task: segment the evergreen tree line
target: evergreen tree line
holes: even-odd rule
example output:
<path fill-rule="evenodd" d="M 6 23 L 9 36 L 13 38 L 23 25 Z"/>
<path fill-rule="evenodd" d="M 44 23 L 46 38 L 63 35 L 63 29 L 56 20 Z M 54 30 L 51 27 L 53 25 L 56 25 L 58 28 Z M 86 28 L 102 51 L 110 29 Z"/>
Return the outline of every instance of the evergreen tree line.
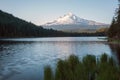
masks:
<path fill-rule="evenodd" d="M 57 37 L 62 36 L 103 36 L 106 34 L 102 32 L 92 33 L 67 33 L 60 31 L 58 31 L 50 29 L 44 29 L 43 27 L 34 25 L 33 23 L 25 21 L 16 17 L 15 17 L 11 14 L 6 13 L 0 10 L 0 37 L 55 37 L 59 36 Z"/>
<path fill-rule="evenodd" d="M 119 6 L 116 10 L 115 15 L 113 18 L 111 25 L 108 31 L 108 37 L 111 38 L 116 39 L 120 39 L 120 0 L 118 0 L 119 2 Z"/>
<path fill-rule="evenodd" d="M 120 80 L 120 69 L 119 65 L 116 65 L 112 57 L 109 57 L 105 54 L 104 54 L 99 58 L 101 59 L 96 59 L 96 57 L 92 55 L 88 55 L 83 58 L 84 59 L 79 60 L 77 56 L 71 55 L 68 59 L 64 60 L 60 60 L 57 62 L 57 66 L 55 70 L 55 71 L 54 75 L 53 72 L 50 66 L 46 66 L 44 69 L 44 80 Z"/>

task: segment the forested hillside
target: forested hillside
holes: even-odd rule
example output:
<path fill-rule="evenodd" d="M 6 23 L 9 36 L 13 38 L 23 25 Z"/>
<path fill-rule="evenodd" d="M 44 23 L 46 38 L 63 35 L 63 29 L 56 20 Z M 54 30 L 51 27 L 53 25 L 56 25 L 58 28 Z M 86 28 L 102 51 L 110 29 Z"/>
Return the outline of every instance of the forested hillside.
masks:
<path fill-rule="evenodd" d="M 39 27 L 35 25 L 34 24 L 23 20 L 13 16 L 13 15 L 6 13 L 0 10 L 0 37 L 37 37 L 50 36 L 54 36 L 61 35 L 62 37 L 63 33 L 65 35 L 64 33 L 59 31 L 59 32 L 54 30 L 48 29 L 44 29 L 41 27 Z"/>

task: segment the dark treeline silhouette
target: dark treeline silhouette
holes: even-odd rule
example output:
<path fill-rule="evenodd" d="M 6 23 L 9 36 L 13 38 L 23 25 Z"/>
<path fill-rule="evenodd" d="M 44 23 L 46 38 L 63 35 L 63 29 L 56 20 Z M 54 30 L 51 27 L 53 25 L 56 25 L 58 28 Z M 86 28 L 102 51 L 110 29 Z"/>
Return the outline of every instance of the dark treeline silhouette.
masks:
<path fill-rule="evenodd" d="M 110 27 L 108 31 L 108 37 L 112 39 L 119 39 L 120 41 L 120 0 L 118 0 L 119 2 L 119 6 L 116 10 L 115 16 L 114 16 Z"/>
<path fill-rule="evenodd" d="M 55 74 L 53 74 L 52 69 L 51 70 L 50 66 L 46 66 L 44 69 L 44 80 L 120 80 L 120 68 L 118 64 L 117 66 L 112 57 L 109 57 L 105 54 L 104 54 L 98 59 L 96 59 L 96 57 L 92 55 L 88 55 L 83 58 L 84 59 L 79 60 L 79 58 L 77 56 L 71 55 L 68 59 L 64 60 L 59 60 L 57 63 L 56 69 L 55 70 Z"/>
<path fill-rule="evenodd" d="M 101 32 L 93 33 L 67 33 L 60 31 L 53 30 L 51 29 L 44 29 L 43 27 L 39 26 L 39 27 L 30 22 L 28 22 L 13 16 L 12 14 L 9 14 L 0 10 L 0 37 L 53 37 L 57 36 L 55 37 L 59 36 L 57 37 L 66 36 L 105 36 L 105 33 Z"/>

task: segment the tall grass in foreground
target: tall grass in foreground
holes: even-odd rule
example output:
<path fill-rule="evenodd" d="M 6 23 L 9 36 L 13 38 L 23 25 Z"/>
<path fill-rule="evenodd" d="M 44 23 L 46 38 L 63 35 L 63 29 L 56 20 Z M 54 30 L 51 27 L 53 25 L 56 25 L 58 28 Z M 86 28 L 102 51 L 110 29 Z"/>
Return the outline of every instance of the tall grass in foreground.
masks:
<path fill-rule="evenodd" d="M 50 66 L 46 66 L 44 69 L 44 75 L 45 73 L 44 78 L 44 80 L 53 80 L 53 74 L 51 69 Z"/>
<path fill-rule="evenodd" d="M 50 67 L 50 66 L 45 67 L 44 72 L 44 80 L 120 80 L 120 67 L 117 65 L 115 63 L 113 59 L 114 58 L 109 57 L 105 54 L 101 55 L 101 56 L 99 60 L 96 60 L 96 57 L 93 55 L 89 55 L 85 56 L 82 60 L 78 60 L 80 59 L 76 56 L 75 55 L 71 55 L 68 59 L 64 60 L 59 60 L 57 64 L 56 71 L 55 69 L 55 73 L 53 76 L 53 73 Z"/>

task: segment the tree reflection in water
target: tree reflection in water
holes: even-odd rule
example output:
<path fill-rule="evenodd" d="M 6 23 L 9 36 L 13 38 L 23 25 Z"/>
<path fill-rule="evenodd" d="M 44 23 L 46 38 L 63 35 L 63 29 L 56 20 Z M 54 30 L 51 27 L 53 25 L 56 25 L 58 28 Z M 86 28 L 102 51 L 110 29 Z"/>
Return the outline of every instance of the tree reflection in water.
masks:
<path fill-rule="evenodd" d="M 120 64 L 120 44 L 110 44 L 110 47 L 113 54 L 114 55 L 116 56 L 119 64 Z"/>

